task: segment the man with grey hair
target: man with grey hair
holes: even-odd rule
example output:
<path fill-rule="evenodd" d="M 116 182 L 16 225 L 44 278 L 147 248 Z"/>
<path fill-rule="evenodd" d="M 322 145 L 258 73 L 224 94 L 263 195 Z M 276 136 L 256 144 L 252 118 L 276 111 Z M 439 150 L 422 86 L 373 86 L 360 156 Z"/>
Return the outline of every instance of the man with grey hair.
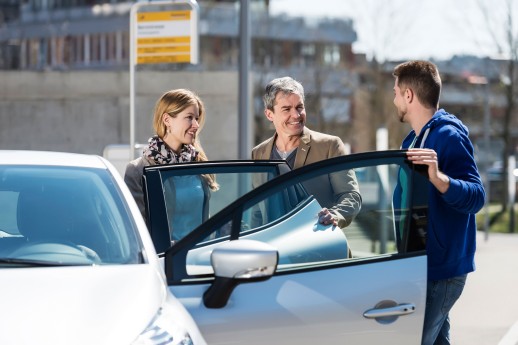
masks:
<path fill-rule="evenodd" d="M 252 153 L 252 159 L 276 160 L 281 159 L 286 161 L 292 169 L 326 159 L 346 154 L 345 145 L 339 137 L 317 132 L 309 129 L 305 126 L 306 120 L 306 113 L 304 103 L 304 89 L 299 82 L 290 77 L 283 77 L 272 80 L 266 87 L 263 99 L 265 108 L 264 113 L 268 120 L 272 122 L 275 128 L 275 135 L 253 148 Z M 331 224 L 343 228 L 349 225 L 361 208 L 361 198 L 358 185 L 354 171 L 350 170 L 345 172 L 340 178 L 328 178 L 321 176 L 319 181 L 313 181 L 313 185 L 306 186 L 323 207 L 318 216 L 321 224 Z"/>

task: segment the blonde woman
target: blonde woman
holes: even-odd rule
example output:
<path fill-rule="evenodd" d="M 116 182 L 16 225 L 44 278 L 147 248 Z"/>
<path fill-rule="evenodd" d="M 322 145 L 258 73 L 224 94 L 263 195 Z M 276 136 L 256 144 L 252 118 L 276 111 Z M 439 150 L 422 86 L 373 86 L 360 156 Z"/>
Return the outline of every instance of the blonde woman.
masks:
<path fill-rule="evenodd" d="M 135 199 L 144 218 L 146 219 L 146 213 L 142 182 L 143 170 L 145 166 L 171 164 L 195 161 L 208 161 L 207 157 L 199 141 L 198 136 L 205 119 L 205 110 L 202 100 L 193 92 L 186 89 L 175 89 L 165 93 L 158 99 L 154 110 L 153 127 L 156 134 L 149 138 L 148 145 L 144 148 L 142 156 L 130 162 L 126 168 L 124 179 Z M 164 183 L 167 211 L 171 222 L 170 227 L 171 240 L 179 240 L 208 217 L 208 201 L 210 197 L 210 191 L 218 190 L 218 186 L 213 175 L 206 176 L 182 176 L 171 178 Z M 182 202 L 177 205 L 175 201 L 181 198 Z M 203 205 L 202 210 L 199 205 Z"/>

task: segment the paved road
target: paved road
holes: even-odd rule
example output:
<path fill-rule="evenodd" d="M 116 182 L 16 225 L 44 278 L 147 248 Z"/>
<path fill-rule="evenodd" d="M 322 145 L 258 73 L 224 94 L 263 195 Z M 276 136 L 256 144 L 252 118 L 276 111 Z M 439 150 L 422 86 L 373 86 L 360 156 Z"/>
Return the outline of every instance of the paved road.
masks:
<path fill-rule="evenodd" d="M 489 233 L 486 241 L 484 232 L 479 232 L 477 245 L 476 262 L 477 268 L 474 273 L 469 274 L 463 294 L 457 302 L 450 314 L 452 344 L 457 345 L 518 345 L 518 234 L 505 234 Z"/>

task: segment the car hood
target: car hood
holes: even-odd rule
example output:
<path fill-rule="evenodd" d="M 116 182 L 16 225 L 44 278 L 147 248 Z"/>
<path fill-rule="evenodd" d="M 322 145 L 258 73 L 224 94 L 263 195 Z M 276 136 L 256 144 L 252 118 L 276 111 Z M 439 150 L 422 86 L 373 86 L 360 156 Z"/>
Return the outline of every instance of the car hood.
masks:
<path fill-rule="evenodd" d="M 152 265 L 142 264 L 138 265 L 125 265 L 35 268 L 14 268 L 0 269 L 0 323 L 1 327 L 0 344 L 130 344 L 148 325 L 166 298 L 167 291 L 162 277 Z"/>

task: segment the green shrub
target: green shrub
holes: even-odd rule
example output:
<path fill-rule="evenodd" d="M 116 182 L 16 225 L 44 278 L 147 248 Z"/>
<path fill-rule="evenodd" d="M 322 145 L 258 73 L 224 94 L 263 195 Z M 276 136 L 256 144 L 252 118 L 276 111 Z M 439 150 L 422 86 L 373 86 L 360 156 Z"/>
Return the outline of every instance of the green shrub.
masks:
<path fill-rule="evenodd" d="M 509 230 L 510 210 L 508 209 L 503 213 L 500 204 L 491 204 L 489 207 L 489 232 L 495 232 L 506 233 L 510 232 Z M 477 229 L 481 231 L 485 231 L 485 225 L 486 209 L 484 208 L 476 215 Z M 515 204 L 514 217 L 514 233 L 518 225 L 518 210 Z"/>

